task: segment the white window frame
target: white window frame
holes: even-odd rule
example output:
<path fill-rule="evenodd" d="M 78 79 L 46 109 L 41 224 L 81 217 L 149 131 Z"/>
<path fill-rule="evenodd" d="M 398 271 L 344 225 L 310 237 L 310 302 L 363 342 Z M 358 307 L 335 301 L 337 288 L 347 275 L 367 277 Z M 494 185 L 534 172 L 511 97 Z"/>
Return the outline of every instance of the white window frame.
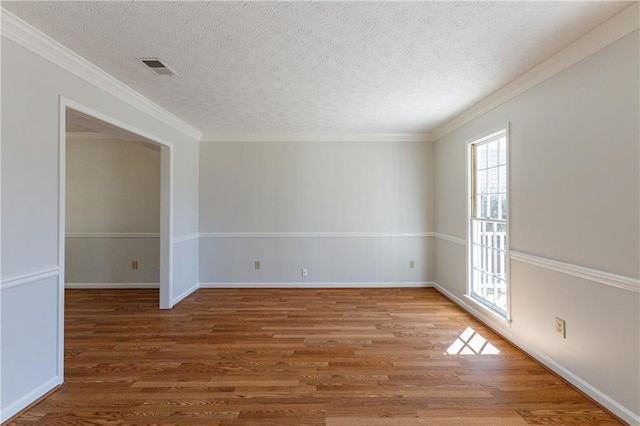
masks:
<path fill-rule="evenodd" d="M 509 176 L 510 176 L 510 157 L 509 153 L 510 149 L 510 133 L 509 123 L 505 123 L 501 125 L 467 141 L 467 283 L 465 296 L 475 304 L 494 316 L 510 325 L 511 321 L 511 290 L 510 279 L 511 275 L 510 264 L 510 216 L 511 212 Z M 505 263 L 507 292 L 506 301 L 506 308 L 504 313 L 497 310 L 489 303 L 481 298 L 474 295 L 473 288 L 473 212 L 475 200 L 474 178 L 475 174 L 473 154 L 473 149 L 474 145 L 481 144 L 495 138 L 500 134 L 504 134 L 506 141 L 506 197 L 507 207 L 505 223 L 506 236 L 505 241 Z"/>

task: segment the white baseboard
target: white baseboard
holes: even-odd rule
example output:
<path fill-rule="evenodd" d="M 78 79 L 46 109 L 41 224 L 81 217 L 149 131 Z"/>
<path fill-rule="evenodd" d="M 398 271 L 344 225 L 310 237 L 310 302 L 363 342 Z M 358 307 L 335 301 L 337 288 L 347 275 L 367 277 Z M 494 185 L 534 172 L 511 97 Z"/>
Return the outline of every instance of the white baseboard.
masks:
<path fill-rule="evenodd" d="M 584 393 L 620 418 L 632 425 L 636 425 L 640 424 L 640 416 L 634 413 L 595 387 L 542 352 L 540 352 L 508 331 L 507 325 L 494 318 L 489 314 L 477 309 L 470 304 L 455 295 L 437 283 L 433 283 L 433 287 L 470 314 L 488 326 L 494 331 L 505 339 L 510 342 L 580 390 Z"/>
<path fill-rule="evenodd" d="M 200 288 L 404 288 L 427 287 L 432 287 L 436 283 L 430 282 L 307 282 L 287 283 L 277 282 L 273 283 L 265 282 L 253 282 L 213 283 L 200 283 Z"/>
<path fill-rule="evenodd" d="M 159 289 L 159 283 L 65 283 L 65 288 L 68 289 Z"/>
<path fill-rule="evenodd" d="M 59 385 L 62 384 L 62 378 L 55 376 L 44 383 L 26 394 L 6 407 L 2 407 L 0 411 L 0 424 L 6 421 L 17 414 Z"/>
<path fill-rule="evenodd" d="M 191 294 L 200 288 L 199 284 L 197 282 L 196 284 L 171 300 L 171 305 L 172 307 Z"/>

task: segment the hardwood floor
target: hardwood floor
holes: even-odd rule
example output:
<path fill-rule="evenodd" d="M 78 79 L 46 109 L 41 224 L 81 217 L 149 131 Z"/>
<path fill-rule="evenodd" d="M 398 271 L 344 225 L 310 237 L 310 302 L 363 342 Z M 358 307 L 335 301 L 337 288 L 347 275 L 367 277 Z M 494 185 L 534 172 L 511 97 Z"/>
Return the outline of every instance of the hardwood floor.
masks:
<path fill-rule="evenodd" d="M 233 289 L 225 290 L 201 289 L 169 311 L 159 311 L 157 290 L 66 290 L 65 385 L 18 417 L 11 424 L 79 425 L 84 424 L 275 425 L 414 425 L 439 424 L 508 425 L 531 424 L 619 424 L 616 419 L 451 303 L 434 289 Z M 487 345 L 475 334 L 465 347 L 458 338 L 467 339 L 473 331 L 489 341 Z M 473 350 L 486 352 L 479 355 L 456 354 Z"/>

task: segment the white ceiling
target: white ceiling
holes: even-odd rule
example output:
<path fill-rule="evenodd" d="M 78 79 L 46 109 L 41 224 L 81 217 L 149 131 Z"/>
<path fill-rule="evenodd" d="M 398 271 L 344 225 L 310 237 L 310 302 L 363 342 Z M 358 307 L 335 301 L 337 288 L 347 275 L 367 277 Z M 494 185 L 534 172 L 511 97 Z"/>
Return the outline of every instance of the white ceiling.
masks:
<path fill-rule="evenodd" d="M 588 32 L 630 4 L 626 2 L 304 2 L 124 2 L 106 1 L 70 2 L 2 2 L 2 6 L 206 134 L 356 133 L 426 133 L 436 128 Z M 142 57 L 160 57 L 180 75 L 176 77 L 156 76 L 135 59 Z"/>

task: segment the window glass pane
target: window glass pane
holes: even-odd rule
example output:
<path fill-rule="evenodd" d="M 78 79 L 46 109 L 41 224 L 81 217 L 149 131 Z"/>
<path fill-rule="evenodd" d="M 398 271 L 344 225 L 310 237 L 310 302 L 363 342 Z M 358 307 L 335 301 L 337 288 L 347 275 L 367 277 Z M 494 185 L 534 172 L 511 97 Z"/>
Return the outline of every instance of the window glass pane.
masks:
<path fill-rule="evenodd" d="M 507 196 L 506 194 L 502 194 L 500 195 L 501 209 L 501 219 L 506 220 L 508 211 Z"/>
<path fill-rule="evenodd" d="M 494 193 L 498 192 L 498 169 L 496 168 L 492 168 L 488 170 L 488 192 L 490 193 Z"/>
<path fill-rule="evenodd" d="M 498 167 L 499 179 L 499 186 L 498 191 L 505 194 L 507 187 L 507 186 L 506 165 L 505 165 Z"/>
<path fill-rule="evenodd" d="M 485 170 L 481 171 L 478 171 L 476 181 L 477 185 L 476 190 L 478 195 L 482 195 L 487 193 L 488 181 L 487 182 L 488 176 L 488 172 Z"/>
<path fill-rule="evenodd" d="M 493 232 L 494 224 L 495 223 L 489 222 L 484 222 L 484 227 L 485 235 L 488 233 Z"/>
<path fill-rule="evenodd" d="M 499 195 L 490 195 L 490 212 L 489 217 L 497 219 L 498 217 L 498 211 Z"/>
<path fill-rule="evenodd" d="M 491 303 L 494 303 L 494 285 L 490 276 L 486 274 L 482 274 L 481 283 L 482 281 L 482 287 L 481 292 L 486 300 Z"/>
<path fill-rule="evenodd" d="M 491 274 L 498 277 L 501 269 L 500 264 L 501 255 L 500 257 L 501 252 L 500 251 L 496 249 L 492 249 L 491 252 L 492 259 L 492 263 Z M 497 233 L 494 233 L 493 238 L 496 243 L 493 244 L 493 248 L 497 246 L 497 242 L 499 238 Z"/>
<path fill-rule="evenodd" d="M 487 167 L 487 148 L 486 144 L 484 144 L 476 146 L 475 151 L 475 155 L 476 169 L 483 169 Z"/>
<path fill-rule="evenodd" d="M 506 150 L 506 138 L 502 137 L 499 141 L 499 164 L 505 164 L 507 163 L 506 158 L 507 151 Z"/>
<path fill-rule="evenodd" d="M 487 144 L 488 156 L 488 161 L 487 166 L 490 167 L 494 167 L 497 165 L 498 161 L 498 153 L 499 149 L 497 140 L 493 140 L 495 141 L 492 141 Z"/>
<path fill-rule="evenodd" d="M 477 206 L 478 204 L 479 209 L 477 213 L 477 217 L 481 217 L 482 218 L 487 217 L 487 201 L 488 197 L 486 196 L 479 196 L 478 199 Z"/>

